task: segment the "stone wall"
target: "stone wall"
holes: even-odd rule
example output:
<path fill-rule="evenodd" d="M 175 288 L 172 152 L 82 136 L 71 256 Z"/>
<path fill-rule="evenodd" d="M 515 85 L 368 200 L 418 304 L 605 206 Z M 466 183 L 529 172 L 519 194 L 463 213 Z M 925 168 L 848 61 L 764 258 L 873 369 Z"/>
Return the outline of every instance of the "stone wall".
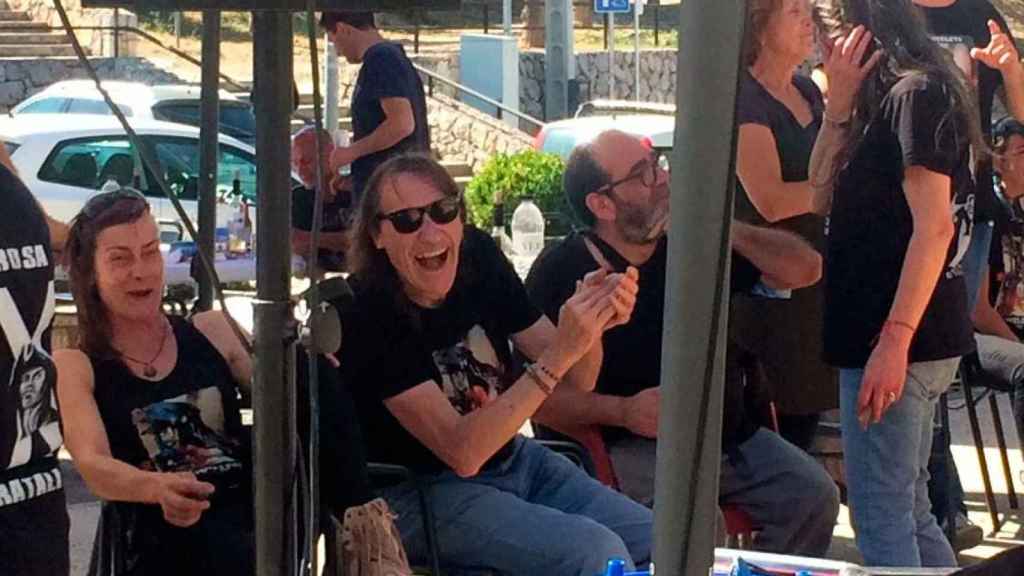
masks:
<path fill-rule="evenodd" d="M 87 78 L 85 71 L 76 59 L 33 59 L 8 59 L 0 60 L 0 112 L 5 112 L 21 101 L 57 81 L 62 80 Z M 182 83 L 182 79 L 157 67 L 147 60 L 134 57 L 123 57 L 118 59 L 108 58 L 89 58 L 101 79 L 111 79 L 140 82 L 145 84 Z"/>
<path fill-rule="evenodd" d="M 641 52 L 640 99 L 647 102 L 673 103 L 675 99 L 677 52 L 673 49 L 659 50 L 645 50 Z M 522 53 L 520 57 L 520 107 L 523 112 L 540 119 L 544 119 L 544 51 L 531 50 Z M 576 77 L 580 87 L 579 102 L 595 99 L 609 97 L 609 65 L 607 52 L 576 53 L 577 70 Z M 634 100 L 634 53 L 618 51 L 615 55 L 613 72 L 615 80 L 615 99 Z"/>
<path fill-rule="evenodd" d="M 477 172 L 487 160 L 497 153 L 514 153 L 529 148 L 532 144 L 531 136 L 447 96 L 436 94 L 434 98 L 428 99 L 428 121 L 430 125 L 433 149 L 444 160 L 462 161 L 471 166 Z"/>
<path fill-rule="evenodd" d="M 89 26 L 112 25 L 113 21 L 112 16 L 113 10 L 107 9 L 86 9 L 81 7 L 81 0 L 64 0 L 62 3 L 73 26 Z M 58 13 L 51 0 L 5 0 L 8 7 L 12 10 L 28 12 L 34 21 L 48 24 L 54 27 L 62 27 Z M 96 54 L 100 53 L 103 33 L 99 31 L 80 30 L 75 32 L 81 44 Z M 122 23 L 126 23 L 126 17 L 127 11 L 122 10 Z"/>

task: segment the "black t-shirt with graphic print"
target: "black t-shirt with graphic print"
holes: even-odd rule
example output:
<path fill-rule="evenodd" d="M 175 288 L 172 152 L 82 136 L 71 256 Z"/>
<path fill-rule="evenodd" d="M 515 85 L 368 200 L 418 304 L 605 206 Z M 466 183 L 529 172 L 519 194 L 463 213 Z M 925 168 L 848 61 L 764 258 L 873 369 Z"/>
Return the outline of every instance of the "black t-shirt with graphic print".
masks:
<path fill-rule="evenodd" d="M 983 48 L 989 44 L 991 37 L 987 22 L 993 19 L 1009 35 L 1010 29 L 1002 16 L 988 0 L 956 0 L 953 4 L 943 7 L 920 7 L 925 16 L 929 31 L 935 41 L 951 51 L 955 61 L 967 75 L 977 93 L 981 129 L 987 135 L 991 136 L 993 104 L 996 93 L 1004 83 L 1000 72 L 972 59 L 970 55 L 970 48 Z M 998 212 L 997 201 L 992 183 L 992 166 L 988 158 L 978 162 L 976 173 L 979 185 L 976 203 L 976 221 L 992 221 Z"/>
<path fill-rule="evenodd" d="M 923 74 L 913 74 L 898 81 L 888 92 L 848 166 L 838 175 L 830 222 L 826 278 L 825 347 L 826 361 L 841 368 L 860 368 L 865 366 L 894 299 L 913 228 L 913 220 L 902 185 L 906 167 L 917 166 L 952 177 L 951 200 L 956 233 L 950 245 L 943 269 L 910 348 L 910 362 L 927 361 L 959 356 L 973 350 L 974 344 L 967 306 L 961 261 L 969 243 L 973 199 L 966 129 L 950 113 L 950 96 L 943 84 Z"/>
<path fill-rule="evenodd" d="M 359 199 L 368 180 L 377 166 L 393 156 L 406 152 L 430 153 L 430 134 L 427 120 L 426 101 L 421 80 L 401 45 L 390 42 L 381 42 L 369 48 L 365 53 L 352 96 L 353 137 L 355 141 L 361 140 L 376 130 L 387 119 L 380 101 L 389 98 L 404 98 L 409 101 L 415 123 L 413 132 L 391 147 L 359 158 L 352 165 L 353 188 Z"/>
<path fill-rule="evenodd" d="M 990 247 L 989 268 L 989 291 L 990 303 L 1018 336 L 1024 336 L 1024 207 L 1019 199 L 1009 202 L 1000 195 L 999 210 L 994 221 L 993 239 Z"/>
<path fill-rule="evenodd" d="M 50 352 L 50 327 L 54 312 L 53 258 L 45 216 L 28 189 L 4 166 L 0 164 L 0 196 L 3 206 L 0 216 L 0 386 L 3 392 L 0 396 L 0 573 L 34 576 L 67 574 L 69 569 L 68 550 L 68 519 L 60 469 L 56 457 L 62 438 L 55 390 L 56 370 Z"/>
<path fill-rule="evenodd" d="M 398 304 L 394 293 L 354 278 L 355 303 L 341 314 L 345 336 L 339 358 L 343 377 L 353 391 L 368 447 L 368 460 L 404 465 L 423 473 L 439 472 L 449 468 L 405 429 L 382 403 L 429 380 L 438 385 L 459 413 L 468 413 L 492 401 L 514 383 L 522 372 L 513 362 L 509 340 L 510 336 L 532 326 L 541 316 L 541 312 L 532 305 L 514 269 L 489 236 L 467 225 L 460 251 L 460 259 L 456 280 L 445 302 L 437 308 L 425 309 L 410 303 Z M 507 445 L 490 460 L 494 462 L 506 457 Z"/>

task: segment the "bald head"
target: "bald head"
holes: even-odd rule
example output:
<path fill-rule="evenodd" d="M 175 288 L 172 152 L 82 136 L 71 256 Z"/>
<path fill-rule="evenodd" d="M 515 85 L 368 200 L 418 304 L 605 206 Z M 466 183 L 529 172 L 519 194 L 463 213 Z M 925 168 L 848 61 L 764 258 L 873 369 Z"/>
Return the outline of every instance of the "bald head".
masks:
<path fill-rule="evenodd" d="M 316 157 L 316 129 L 312 126 L 307 126 L 297 132 L 292 141 L 291 154 L 292 167 L 307 188 L 312 189 L 316 187 L 316 174 L 317 170 Z M 325 176 L 329 169 L 329 157 L 334 148 L 333 140 L 327 130 L 320 130 L 320 150 L 323 169 Z"/>
<path fill-rule="evenodd" d="M 563 178 L 564 188 L 568 202 L 580 223 L 589 228 L 595 225 L 595 216 L 585 202 L 588 195 L 625 176 L 634 164 L 636 158 L 642 158 L 649 154 L 649 150 L 640 138 L 619 130 L 607 130 L 598 135 L 592 142 L 576 146 L 567 162 Z"/>

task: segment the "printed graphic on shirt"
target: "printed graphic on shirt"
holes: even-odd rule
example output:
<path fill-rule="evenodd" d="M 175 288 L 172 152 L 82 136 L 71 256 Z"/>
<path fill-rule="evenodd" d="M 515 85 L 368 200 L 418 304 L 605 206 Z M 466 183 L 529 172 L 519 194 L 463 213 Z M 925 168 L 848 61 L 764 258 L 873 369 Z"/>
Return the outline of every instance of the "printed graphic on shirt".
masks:
<path fill-rule="evenodd" d="M 512 384 L 488 337 L 482 327 L 476 326 L 470 329 L 462 341 L 447 349 L 434 351 L 433 360 L 441 376 L 441 388 L 455 409 L 461 414 L 467 414 L 492 402 Z"/>
<path fill-rule="evenodd" d="M 963 260 L 969 247 L 974 225 L 975 195 L 971 193 L 966 195 L 962 202 L 960 194 L 955 198 L 952 208 L 956 233 L 955 238 L 956 251 L 945 272 L 946 277 L 950 279 L 963 276 Z"/>
<path fill-rule="evenodd" d="M 132 411 L 132 421 L 150 458 L 149 467 L 164 472 L 192 472 L 202 480 L 218 483 L 236 483 L 243 468 L 240 460 L 238 443 L 225 435 L 224 403 L 219 388 L 209 387 L 188 394 L 163 400 Z"/>
<path fill-rule="evenodd" d="M 1003 271 L 996 300 L 996 309 L 1010 326 L 1018 330 L 1024 328 L 1024 236 L 1016 234 L 1003 234 L 1001 239 L 1003 263 Z"/>
<path fill-rule="evenodd" d="M 43 312 L 35 326 L 28 327 L 8 288 L 0 288 L 0 324 L 14 360 L 9 374 L 0 384 L 5 386 L 0 409 L 0 469 L 10 469 L 56 453 L 62 443 L 55 393 L 56 371 L 52 358 L 43 347 L 42 338 L 54 315 L 54 286 L 50 281 Z M 46 262 L 45 251 L 42 258 Z"/>
<path fill-rule="evenodd" d="M 973 37 L 965 35 L 945 35 L 943 36 L 932 36 L 932 39 L 938 44 L 950 52 L 957 67 L 963 72 L 969 84 L 973 89 L 977 89 L 978 85 L 978 63 L 971 56 L 970 52 L 975 45 Z"/>

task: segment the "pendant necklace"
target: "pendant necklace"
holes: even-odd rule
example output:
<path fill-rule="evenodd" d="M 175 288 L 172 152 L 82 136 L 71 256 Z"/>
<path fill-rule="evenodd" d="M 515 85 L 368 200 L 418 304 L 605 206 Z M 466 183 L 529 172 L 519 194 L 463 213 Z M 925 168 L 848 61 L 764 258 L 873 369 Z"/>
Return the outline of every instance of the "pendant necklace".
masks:
<path fill-rule="evenodd" d="M 159 349 L 153 357 L 147 362 L 132 357 L 120 351 L 117 353 L 124 359 L 130 361 L 143 367 L 143 376 L 150 379 L 154 378 L 157 374 L 157 369 L 152 365 L 161 354 L 165 347 L 168 335 L 170 330 L 165 321 L 165 328 Z"/>

